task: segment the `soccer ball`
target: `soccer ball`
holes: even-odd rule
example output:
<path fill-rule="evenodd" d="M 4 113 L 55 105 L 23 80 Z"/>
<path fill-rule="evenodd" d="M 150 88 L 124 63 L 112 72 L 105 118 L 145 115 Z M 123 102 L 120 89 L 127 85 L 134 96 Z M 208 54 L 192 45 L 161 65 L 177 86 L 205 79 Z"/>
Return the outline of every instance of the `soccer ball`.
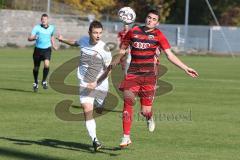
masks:
<path fill-rule="evenodd" d="M 124 7 L 122 8 L 118 11 L 119 20 L 120 19 L 123 23 L 128 24 L 132 23 L 134 22 L 136 18 L 136 14 L 134 10 L 132 8 L 128 7 Z"/>

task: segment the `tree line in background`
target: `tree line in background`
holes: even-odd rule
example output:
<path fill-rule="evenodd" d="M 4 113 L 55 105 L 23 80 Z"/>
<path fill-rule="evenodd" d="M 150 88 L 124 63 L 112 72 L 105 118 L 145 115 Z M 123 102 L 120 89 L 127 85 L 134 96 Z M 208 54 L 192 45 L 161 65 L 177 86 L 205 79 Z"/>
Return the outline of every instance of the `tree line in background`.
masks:
<path fill-rule="evenodd" d="M 160 23 L 177 24 L 184 24 L 185 12 L 185 0 L 51 0 L 52 2 L 56 2 L 67 5 L 76 10 L 81 11 L 78 13 L 87 14 L 95 14 L 98 18 L 105 15 L 109 15 L 109 17 L 113 19 L 117 17 L 117 12 L 121 7 L 126 6 L 130 6 L 136 11 L 137 17 L 136 22 L 143 22 L 146 15 L 146 11 L 152 9 L 156 9 L 160 11 Z M 240 26 L 240 0 L 209 0 L 210 3 L 221 25 L 228 26 Z M 194 25 L 216 25 L 209 9 L 207 5 L 206 0 L 190 0 L 189 9 L 189 24 Z M 24 0 L 0 0 L 0 8 L 4 8 L 4 5 L 15 6 L 11 8 L 20 9 L 31 9 L 29 2 L 24 5 Z M 31 0 L 34 1 L 40 1 L 38 0 Z"/>
<path fill-rule="evenodd" d="M 137 16 L 137 22 L 144 22 L 144 18 L 146 15 L 146 11 L 150 9 L 158 9 L 160 12 L 160 23 L 177 24 L 183 24 L 185 16 L 185 0 L 57 0 L 71 5 L 81 10 L 85 10 L 87 12 L 91 12 L 97 15 L 101 14 L 105 14 L 107 13 L 111 15 L 116 15 L 118 9 L 124 6 L 129 6 L 133 8 L 136 12 Z M 232 26 L 240 26 L 240 0 L 211 0 L 210 3 L 221 25 Z M 190 0 L 189 9 L 189 24 L 196 25 L 216 25 L 209 9 L 207 5 L 206 0 Z"/>
<path fill-rule="evenodd" d="M 220 25 L 229 26 L 240 26 L 240 0 L 209 0 L 210 5 L 211 4 L 212 8 L 216 15 L 216 16 L 220 23 Z M 216 24 L 207 5 L 206 0 L 188 0 L 190 1 L 189 8 L 189 24 L 198 25 L 216 25 Z M 166 22 L 169 23 L 184 23 L 185 11 L 185 0 L 175 0 L 171 7 L 171 12 Z"/>

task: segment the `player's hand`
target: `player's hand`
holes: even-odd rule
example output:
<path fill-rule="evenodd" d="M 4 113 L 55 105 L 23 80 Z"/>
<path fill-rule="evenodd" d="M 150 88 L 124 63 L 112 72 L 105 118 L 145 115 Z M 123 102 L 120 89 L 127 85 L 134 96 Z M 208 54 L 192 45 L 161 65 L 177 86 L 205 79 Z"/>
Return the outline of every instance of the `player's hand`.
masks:
<path fill-rule="evenodd" d="M 195 69 L 190 68 L 186 68 L 185 71 L 188 75 L 194 78 L 198 77 L 199 76 L 197 72 L 198 71 L 193 70 Z"/>
<path fill-rule="evenodd" d="M 38 38 L 38 36 L 36 34 L 34 37 L 34 40 L 37 40 Z"/>
<path fill-rule="evenodd" d="M 36 35 L 32 35 L 28 37 L 28 41 L 34 41 L 38 39 L 38 36 Z"/>
<path fill-rule="evenodd" d="M 59 48 L 58 47 L 54 45 L 53 48 L 54 50 L 58 50 Z"/>
<path fill-rule="evenodd" d="M 113 67 L 116 67 L 120 62 L 116 59 L 115 59 L 109 64 Z"/>
<path fill-rule="evenodd" d="M 63 40 L 63 36 L 62 35 L 58 35 L 56 38 L 57 40 L 62 41 Z"/>
<path fill-rule="evenodd" d="M 112 62 L 109 64 L 115 67 L 117 64 L 117 63 L 113 61 L 114 62 Z"/>
<path fill-rule="evenodd" d="M 96 80 L 95 82 L 89 83 L 87 84 L 87 88 L 91 89 L 95 89 L 97 85 L 97 84 Z"/>

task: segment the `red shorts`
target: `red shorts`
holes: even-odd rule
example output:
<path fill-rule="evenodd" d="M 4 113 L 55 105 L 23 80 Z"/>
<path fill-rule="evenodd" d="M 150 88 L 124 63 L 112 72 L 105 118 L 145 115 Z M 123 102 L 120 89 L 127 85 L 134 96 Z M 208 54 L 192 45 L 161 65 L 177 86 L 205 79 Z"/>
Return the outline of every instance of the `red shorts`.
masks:
<path fill-rule="evenodd" d="M 152 105 L 154 99 L 156 88 L 157 77 L 155 76 L 144 76 L 128 74 L 124 77 L 126 78 L 121 82 L 119 89 L 122 91 L 124 91 L 128 90 L 139 96 L 140 98 L 141 105 L 149 106 L 153 106 Z"/>

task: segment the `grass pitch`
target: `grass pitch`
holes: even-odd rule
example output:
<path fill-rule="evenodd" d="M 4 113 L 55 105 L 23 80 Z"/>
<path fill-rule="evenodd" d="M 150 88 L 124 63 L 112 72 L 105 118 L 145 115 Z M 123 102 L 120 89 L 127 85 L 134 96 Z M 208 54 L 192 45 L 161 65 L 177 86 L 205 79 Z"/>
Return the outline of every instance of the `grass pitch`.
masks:
<path fill-rule="evenodd" d="M 160 78 L 173 86 L 173 90 L 170 92 L 155 98 L 154 109 L 156 120 L 156 129 L 154 133 L 149 133 L 146 127 L 146 123 L 137 113 L 139 110 L 139 105 L 135 105 L 135 115 L 132 130 L 132 138 L 133 144 L 126 149 L 122 150 L 118 148 L 122 131 L 121 124 L 121 118 L 122 102 L 112 84 L 111 87 L 111 93 L 119 99 L 113 103 L 117 106 L 113 110 L 102 116 L 96 117 L 98 138 L 103 142 L 104 148 L 98 153 L 93 153 L 92 144 L 82 121 L 64 121 L 58 118 L 55 113 L 55 108 L 57 103 L 65 99 L 73 100 L 73 107 L 69 109 L 74 113 L 80 113 L 78 96 L 59 93 L 50 88 L 45 91 L 40 87 L 38 93 L 32 93 L 32 49 L 0 49 L 0 145 L 0 160 L 76 160 L 83 159 L 87 160 L 110 159 L 118 160 L 127 159 L 132 160 L 136 159 L 159 160 L 185 160 L 189 159 L 194 160 L 213 160 L 240 159 L 240 140 L 239 136 L 240 130 L 240 106 L 240 76 L 239 71 L 240 65 L 240 58 L 204 56 L 180 56 L 180 58 L 190 66 L 196 69 L 201 76 L 197 79 L 193 79 L 188 77 L 180 70 L 168 62 L 164 56 L 162 58 L 162 64 L 168 68 L 168 72 Z M 50 70 L 52 72 L 62 64 L 73 57 L 78 56 L 79 51 L 74 49 L 55 51 L 52 55 Z M 76 74 L 74 70 L 65 80 L 66 84 L 70 84 L 77 85 Z M 41 81 L 42 73 L 42 65 L 39 76 Z"/>

